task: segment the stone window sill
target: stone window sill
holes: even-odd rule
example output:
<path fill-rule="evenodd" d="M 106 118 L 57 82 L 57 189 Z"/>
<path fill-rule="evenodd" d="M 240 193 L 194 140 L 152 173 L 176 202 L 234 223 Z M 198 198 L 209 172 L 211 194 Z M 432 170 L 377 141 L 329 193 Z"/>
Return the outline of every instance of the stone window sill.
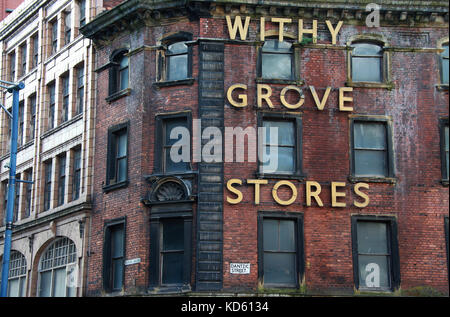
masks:
<path fill-rule="evenodd" d="M 75 115 L 75 116 L 67 121 L 65 121 L 61 123 L 57 126 L 43 133 L 41 137 L 40 135 L 41 140 L 63 129 L 67 127 L 76 121 L 77 121 L 83 118 L 83 113 L 82 113 Z"/>
<path fill-rule="evenodd" d="M 370 183 L 380 183 L 395 184 L 397 183 L 397 179 L 394 177 L 363 177 L 349 176 L 348 178 L 351 183 L 363 182 Z"/>
<path fill-rule="evenodd" d="M 109 103 L 110 103 L 123 97 L 128 96 L 131 94 L 131 88 L 127 88 L 122 90 L 121 90 L 112 94 L 106 98 L 104 99 Z"/>
<path fill-rule="evenodd" d="M 268 179 L 273 179 L 290 180 L 294 180 L 303 181 L 306 177 L 305 175 L 294 173 L 296 174 L 288 174 L 276 173 L 270 174 L 272 173 L 266 173 L 256 172 L 256 176 L 257 178 Z"/>
<path fill-rule="evenodd" d="M 158 88 L 168 87 L 182 85 L 194 85 L 192 84 L 196 81 L 195 80 L 194 78 L 185 78 L 187 79 L 168 81 L 160 81 L 153 83 L 153 87 L 154 86 Z"/>
<path fill-rule="evenodd" d="M 443 179 L 442 178 L 441 183 L 444 187 L 448 187 L 449 185 L 449 180 L 447 179 Z"/>
<path fill-rule="evenodd" d="M 112 184 L 109 184 L 102 187 L 104 193 L 107 193 L 117 189 L 127 187 L 129 183 L 129 181 L 127 180 L 124 181 Z"/>
<path fill-rule="evenodd" d="M 346 84 L 347 87 L 362 88 L 375 88 L 386 89 L 391 90 L 395 88 L 395 86 L 393 82 L 385 82 L 381 83 L 375 82 L 357 82 L 347 81 Z"/>
<path fill-rule="evenodd" d="M 296 79 L 274 79 L 258 77 L 256 79 L 256 83 L 261 84 L 275 84 L 292 85 L 301 86 L 304 84 L 304 80 L 300 79 L 294 80 Z"/>

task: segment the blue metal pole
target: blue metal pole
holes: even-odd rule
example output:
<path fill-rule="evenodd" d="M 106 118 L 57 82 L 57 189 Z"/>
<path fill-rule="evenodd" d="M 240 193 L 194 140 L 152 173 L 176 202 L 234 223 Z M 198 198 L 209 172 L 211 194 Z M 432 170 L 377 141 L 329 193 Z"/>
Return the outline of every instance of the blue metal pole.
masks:
<path fill-rule="evenodd" d="M 12 126 L 11 137 L 10 160 L 9 167 L 10 169 L 8 185 L 8 196 L 6 218 L 6 223 L 2 269 L 2 276 L 0 293 L 0 297 L 7 297 L 8 283 L 9 267 L 12 236 L 13 212 L 15 195 L 16 171 L 17 144 L 18 132 L 19 102 L 19 90 L 24 88 L 24 84 L 20 83 L 7 90 L 13 93 L 12 118 L 11 119 Z"/>

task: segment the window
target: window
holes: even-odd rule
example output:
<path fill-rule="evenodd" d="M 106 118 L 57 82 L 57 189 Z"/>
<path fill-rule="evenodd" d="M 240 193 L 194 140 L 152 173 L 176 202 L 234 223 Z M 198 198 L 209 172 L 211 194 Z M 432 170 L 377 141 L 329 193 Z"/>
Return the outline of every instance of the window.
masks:
<path fill-rule="evenodd" d="M 29 132 L 28 136 L 27 141 L 29 141 L 33 140 L 35 136 L 36 118 L 36 95 L 32 95 L 28 100 L 29 110 Z"/>
<path fill-rule="evenodd" d="M 80 0 L 79 2 L 78 0 L 79 10 L 79 26 L 81 27 L 85 25 L 86 23 L 86 1 L 84 0 Z"/>
<path fill-rule="evenodd" d="M 161 41 L 162 48 L 157 52 L 157 81 L 161 83 L 191 79 L 192 73 L 192 48 L 187 43 L 192 40 L 192 34 L 187 32 L 179 32 L 163 38 Z"/>
<path fill-rule="evenodd" d="M 154 264 L 150 269 L 150 286 L 158 288 L 165 287 L 169 288 L 174 287 L 179 291 L 183 289 L 189 290 L 190 288 L 192 253 L 191 239 L 192 233 L 192 209 L 190 205 L 181 204 L 169 205 L 166 204 L 163 208 L 155 208 L 154 212 L 150 221 L 150 236 L 158 237 L 150 240 L 150 258 Z M 173 211 L 177 211 L 177 217 L 172 217 L 168 216 L 169 212 L 173 215 Z"/>
<path fill-rule="evenodd" d="M 21 71 L 20 76 L 22 76 L 26 74 L 27 70 L 27 47 L 26 43 L 21 46 L 20 46 L 21 64 Z"/>
<path fill-rule="evenodd" d="M 188 78 L 188 46 L 183 42 L 179 42 L 168 45 L 166 53 L 167 70 L 166 71 L 167 76 L 167 80 L 170 81 L 180 80 Z"/>
<path fill-rule="evenodd" d="M 258 216 L 258 253 L 259 259 L 258 272 L 260 280 L 266 288 L 285 287 L 298 288 L 300 282 L 299 279 L 303 274 L 304 270 L 303 255 L 303 218 L 302 214 L 290 213 L 280 217 L 279 214 L 268 212 L 260 212 Z"/>
<path fill-rule="evenodd" d="M 124 283 L 124 269 L 125 247 L 125 219 L 112 221 L 112 222 L 106 225 L 105 230 L 104 262 L 104 271 L 103 275 L 104 283 L 104 287 L 106 291 L 121 291 Z"/>
<path fill-rule="evenodd" d="M 54 21 L 50 22 L 50 32 L 51 50 L 50 55 L 51 55 L 57 52 L 58 45 L 57 47 L 58 39 L 58 26 L 56 18 Z"/>
<path fill-rule="evenodd" d="M 38 65 L 39 49 L 39 39 L 38 34 L 37 34 L 32 37 L 32 52 L 33 56 L 32 61 L 32 67 L 30 68 L 34 68 Z"/>
<path fill-rule="evenodd" d="M 8 279 L 7 297 L 26 297 L 26 282 L 27 266 L 25 257 L 19 251 L 12 250 L 10 254 L 10 259 Z M 0 282 L 1 280 L 1 275 L 3 264 L 0 268 Z"/>
<path fill-rule="evenodd" d="M 13 222 L 15 222 L 19 220 L 19 210 L 20 204 L 19 206 L 20 198 L 20 187 L 21 187 L 19 182 L 18 181 L 15 185 L 15 195 L 13 213 Z M 20 174 L 16 174 L 16 179 L 20 179 Z"/>
<path fill-rule="evenodd" d="M 16 57 L 15 52 L 14 52 L 9 55 L 9 79 L 11 82 L 15 82 L 16 72 Z"/>
<path fill-rule="evenodd" d="M 75 115 L 79 114 L 83 112 L 84 104 L 84 65 L 82 65 L 76 68 L 77 84 L 77 91 L 76 104 Z"/>
<path fill-rule="evenodd" d="M 56 101 L 55 96 L 55 83 L 51 83 L 53 84 L 49 84 L 47 88 L 49 100 L 48 115 L 47 130 L 49 130 L 54 128 L 55 113 L 55 105 Z"/>
<path fill-rule="evenodd" d="M 21 145 L 23 145 L 24 127 L 24 101 L 20 101 L 19 104 L 19 109 L 18 128 L 18 133 L 17 144 L 20 148 Z"/>
<path fill-rule="evenodd" d="M 392 136 L 389 122 L 385 119 L 378 119 L 367 117 L 365 118 L 355 118 L 352 122 L 352 172 L 353 176 L 358 177 L 385 178 L 394 177 L 393 169 L 392 146 L 391 142 Z"/>
<path fill-rule="evenodd" d="M 351 75 L 352 81 L 357 82 L 376 82 L 380 83 L 384 81 L 383 70 L 383 47 L 379 45 L 372 43 L 352 43 L 353 49 L 351 53 Z"/>
<path fill-rule="evenodd" d="M 160 251 L 161 267 L 161 285 L 181 284 L 183 281 L 183 269 L 184 247 L 184 221 L 181 219 L 169 219 L 161 222 L 160 225 L 161 226 L 160 233 L 161 234 L 160 238 L 162 242 Z"/>
<path fill-rule="evenodd" d="M 123 90 L 127 89 L 129 86 L 129 59 L 126 55 L 128 51 L 123 49 L 122 49 L 112 55 L 110 71 L 109 93 L 110 96 Z"/>
<path fill-rule="evenodd" d="M 57 205 L 59 206 L 63 204 L 64 204 L 65 198 L 65 194 L 66 174 L 66 153 L 63 154 L 59 156 L 58 157 L 58 182 L 57 201 Z"/>
<path fill-rule="evenodd" d="M 60 122 L 64 122 L 68 120 L 69 110 L 69 96 L 70 92 L 69 79 L 69 75 L 67 74 L 61 77 L 62 93 L 62 104 L 61 111 Z"/>
<path fill-rule="evenodd" d="M 63 237 L 64 238 L 59 238 L 49 246 L 40 259 L 39 268 L 38 297 L 69 297 L 76 296 L 76 283 L 67 283 L 72 280 L 68 277 L 77 270 L 76 265 L 77 256 L 75 244 L 70 239 Z"/>
<path fill-rule="evenodd" d="M 33 184 L 31 183 L 25 183 L 25 208 L 23 218 L 27 218 L 31 215 L 32 203 L 32 188 Z M 32 180 L 32 169 L 28 169 L 30 170 L 25 171 L 25 179 L 29 182 L 33 181 Z"/>
<path fill-rule="evenodd" d="M 81 148 L 78 148 L 73 151 L 73 158 L 72 187 L 72 200 L 76 200 L 80 197 L 81 185 Z"/>
<path fill-rule="evenodd" d="M 191 113 L 178 113 L 180 114 L 160 115 L 156 118 L 157 122 L 156 137 L 157 141 L 156 146 L 160 155 L 155 155 L 155 167 L 161 172 L 165 173 L 189 171 L 191 169 L 190 162 L 190 155 L 188 160 L 183 159 L 178 162 L 178 157 L 174 160 L 171 156 L 171 150 L 173 154 L 175 149 L 181 158 L 183 151 L 186 151 L 186 147 L 190 147 L 190 144 L 182 144 L 182 134 L 175 133 L 176 138 L 172 139 L 171 135 L 173 129 L 185 128 L 190 132 L 191 120 Z M 190 142 L 190 136 L 186 139 L 185 137 L 183 140 Z"/>
<path fill-rule="evenodd" d="M 294 52 L 292 47 L 292 43 L 286 42 L 285 41 L 281 42 L 276 39 L 270 39 L 265 41 L 260 54 L 260 76 L 264 79 L 276 79 L 293 80 L 295 77 Z"/>
<path fill-rule="evenodd" d="M 261 142 L 263 156 L 259 163 L 259 173 L 262 175 L 289 175 L 302 177 L 302 146 L 301 133 L 302 125 L 300 117 L 283 114 L 271 114 L 265 113 L 260 115 L 258 126 L 265 128 L 264 137 L 258 142 Z M 277 136 L 271 133 L 277 131 Z"/>
<path fill-rule="evenodd" d="M 119 125 L 110 129 L 108 135 L 108 147 L 107 170 L 107 185 L 120 184 L 126 183 L 128 176 L 127 177 L 128 159 L 128 123 L 124 123 L 126 124 Z"/>
<path fill-rule="evenodd" d="M 50 209 L 51 194 L 52 178 L 52 162 L 53 161 L 49 160 L 44 163 L 44 203 L 43 210 L 46 211 Z"/>
<path fill-rule="evenodd" d="M 444 119 L 441 119 L 440 122 L 441 156 L 441 163 L 442 179 L 444 182 L 448 182 L 449 178 L 449 129 L 448 118 Z"/>
<path fill-rule="evenodd" d="M 399 286 L 400 277 L 398 251 L 397 232 L 397 226 L 395 218 L 378 216 L 354 216 L 352 219 L 353 261 L 354 269 L 354 276 L 356 287 L 361 290 L 393 290 Z"/>
<path fill-rule="evenodd" d="M 441 84 L 449 85 L 449 47 L 448 42 L 442 45 L 442 49 L 444 49 L 444 53 L 443 51 L 440 56 L 441 60 Z"/>
<path fill-rule="evenodd" d="M 8 194 L 8 180 L 6 180 L 2 182 L 3 199 L 4 201 L 3 210 L 2 225 L 5 225 L 6 221 L 7 210 Z"/>
<path fill-rule="evenodd" d="M 64 17 L 64 42 L 66 46 L 69 42 L 70 44 L 71 36 L 71 12 L 65 12 Z"/>

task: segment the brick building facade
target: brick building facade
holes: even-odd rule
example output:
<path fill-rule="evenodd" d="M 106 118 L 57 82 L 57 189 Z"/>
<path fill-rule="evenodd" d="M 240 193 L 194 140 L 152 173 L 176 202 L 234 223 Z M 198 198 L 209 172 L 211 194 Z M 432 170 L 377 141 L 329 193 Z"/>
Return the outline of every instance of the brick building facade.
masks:
<path fill-rule="evenodd" d="M 355 294 L 374 291 L 398 294 L 408 290 L 428 287 L 448 295 L 448 4 L 442 1 L 427 3 L 415 0 L 413 5 L 384 0 L 376 17 L 365 11 L 366 2 L 312 1 L 148 1 L 130 0 L 104 11 L 80 31 L 94 42 L 97 98 L 93 179 L 93 202 L 88 251 L 87 296 L 199 292 L 275 292 L 286 288 L 298 294 Z M 279 152 L 279 162 L 270 170 L 272 157 L 262 154 L 252 160 L 257 150 L 253 137 L 267 150 L 274 146 Z M 189 131 L 189 161 L 174 162 L 170 155 L 184 153 L 182 131 Z M 246 129 L 248 142 L 243 145 L 226 136 L 230 127 Z M 278 139 L 252 134 L 259 127 L 278 127 Z M 243 162 L 228 151 L 248 150 Z"/>
<path fill-rule="evenodd" d="M 27 0 L 0 23 L 0 79 L 12 82 L 23 82 L 26 86 L 19 93 L 19 124 L 16 179 L 27 180 L 35 183 L 16 183 L 9 279 L 8 296 L 83 296 L 85 287 L 89 217 L 91 208 L 93 140 L 94 134 L 94 108 L 95 88 L 92 68 L 94 56 L 92 42 L 81 35 L 79 28 L 90 21 L 98 9 L 88 1 L 45 1 Z M 1 187 L 0 202 L 0 262 L 4 251 L 4 240 L 10 153 L 11 121 L 6 112 L 1 110 L 0 175 Z M 0 102 L 11 112 L 12 94 L 2 91 Z"/>

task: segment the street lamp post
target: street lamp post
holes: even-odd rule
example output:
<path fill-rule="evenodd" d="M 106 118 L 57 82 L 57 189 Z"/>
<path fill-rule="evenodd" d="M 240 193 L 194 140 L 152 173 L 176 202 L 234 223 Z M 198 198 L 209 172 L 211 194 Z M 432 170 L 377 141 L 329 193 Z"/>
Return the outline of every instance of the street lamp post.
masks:
<path fill-rule="evenodd" d="M 16 170 L 17 144 L 18 132 L 19 100 L 19 91 L 25 87 L 25 86 L 22 82 L 18 84 L 0 80 L 0 88 L 6 88 L 8 92 L 13 94 L 13 98 L 12 113 L 8 112 L 4 106 L 1 106 L 6 112 L 10 116 L 12 125 L 11 134 L 10 159 L 9 168 L 8 194 L 8 198 L 6 212 L 6 223 L 4 243 L 4 250 L 3 257 L 1 282 L 0 297 L 7 297 L 8 281 L 9 267 L 11 248 L 14 202 L 15 198 Z M 5 84 L 9 86 L 4 86 Z"/>

